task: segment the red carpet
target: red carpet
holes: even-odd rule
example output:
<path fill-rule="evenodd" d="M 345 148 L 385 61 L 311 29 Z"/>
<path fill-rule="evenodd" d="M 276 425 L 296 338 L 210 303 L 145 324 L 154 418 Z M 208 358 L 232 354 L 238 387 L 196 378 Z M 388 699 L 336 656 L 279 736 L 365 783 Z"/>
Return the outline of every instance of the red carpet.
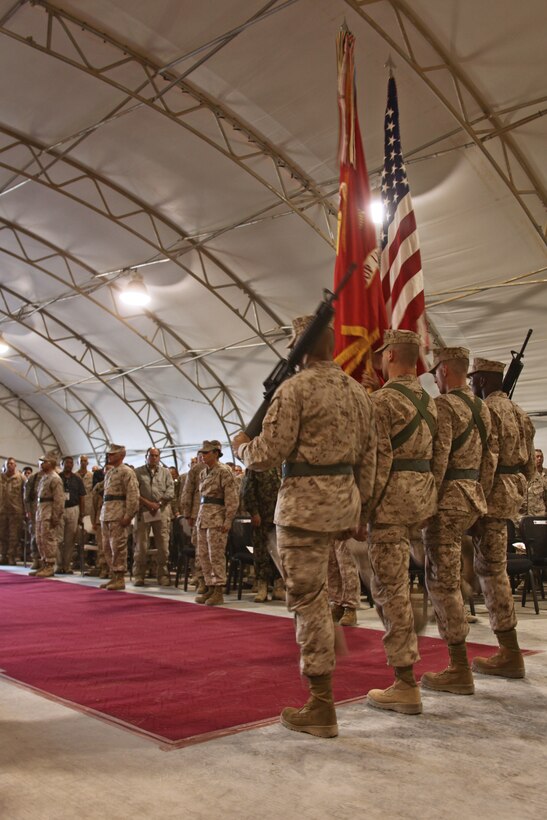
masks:
<path fill-rule="evenodd" d="M 275 719 L 284 706 L 303 704 L 307 691 L 299 678 L 293 619 L 203 606 L 124 593 L 111 593 L 51 580 L 37 580 L 0 571 L 0 667 L 7 677 L 74 706 L 175 746 Z M 337 702 L 362 697 L 370 688 L 390 685 L 393 673 L 386 665 L 381 631 L 347 628 L 345 632 L 350 654 L 339 659 L 334 681 Z M 421 660 L 417 672 L 444 667 L 448 654 L 440 639 L 420 638 Z M 470 656 L 484 653 L 484 646 L 468 644 Z"/>

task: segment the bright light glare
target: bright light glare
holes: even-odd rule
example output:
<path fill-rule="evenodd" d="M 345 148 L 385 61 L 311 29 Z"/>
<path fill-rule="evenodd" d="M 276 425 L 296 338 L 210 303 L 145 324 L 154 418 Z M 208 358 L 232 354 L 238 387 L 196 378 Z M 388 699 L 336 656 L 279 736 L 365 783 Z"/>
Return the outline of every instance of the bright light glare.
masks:
<path fill-rule="evenodd" d="M 379 225 L 383 224 L 384 216 L 384 207 L 382 201 L 378 199 L 371 201 L 370 210 L 372 219 L 375 225 Z"/>
<path fill-rule="evenodd" d="M 10 349 L 8 344 L 2 339 L 1 341 L 0 339 L 0 356 L 4 356 L 8 353 Z"/>
<path fill-rule="evenodd" d="M 120 293 L 120 299 L 126 304 L 130 306 L 144 306 L 149 304 L 150 300 L 150 295 L 142 290 L 129 287 Z"/>

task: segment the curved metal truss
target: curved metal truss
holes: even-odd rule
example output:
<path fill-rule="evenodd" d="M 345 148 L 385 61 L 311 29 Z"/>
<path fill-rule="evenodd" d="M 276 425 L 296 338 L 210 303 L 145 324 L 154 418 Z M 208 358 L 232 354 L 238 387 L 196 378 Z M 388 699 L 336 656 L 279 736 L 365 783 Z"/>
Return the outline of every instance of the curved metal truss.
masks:
<path fill-rule="evenodd" d="M 93 454 L 98 462 L 102 461 L 107 447 L 111 439 L 92 407 L 80 398 L 75 391 L 68 386 L 61 384 L 56 376 L 45 367 L 37 362 L 10 341 L 10 348 L 13 352 L 0 363 L 29 385 L 29 401 L 33 394 L 44 394 L 64 413 L 75 422 L 87 439 L 91 448 L 88 455 Z M 60 453 L 62 448 L 58 447 Z"/>
<path fill-rule="evenodd" d="M 14 393 L 4 384 L 0 384 L 0 405 L 27 429 L 38 443 L 42 453 L 54 451 L 60 452 L 60 448 L 53 432 L 35 410 L 21 398 Z"/>
<path fill-rule="evenodd" d="M 337 209 L 308 175 L 268 140 L 218 101 L 172 71 L 156 63 L 83 20 L 43 0 L 32 0 L 36 8 L 32 23 L 32 36 L 26 38 L 11 27 L 19 5 L 2 21 L 1 33 L 77 68 L 122 92 L 126 97 L 92 129 L 116 117 L 122 116 L 137 107 L 146 106 L 169 119 L 206 143 L 251 176 L 275 196 L 277 204 L 283 204 L 304 221 L 335 249 Z M 134 70 L 138 78 L 135 89 L 123 84 L 121 68 Z M 260 175 L 256 169 L 256 157 L 269 159 L 268 172 Z M 208 113 L 207 125 L 200 129 L 192 115 L 197 111 Z M 319 218 L 312 217 L 309 212 L 315 205 Z"/>
<path fill-rule="evenodd" d="M 151 311 L 144 311 L 139 316 L 139 324 L 143 325 L 143 317 L 147 320 L 145 327 L 139 330 L 125 317 L 120 314 L 114 294 L 117 289 L 116 281 L 106 283 L 104 279 L 97 279 L 95 271 L 73 255 L 31 232 L 7 220 L 0 219 L 0 244 L 3 232 L 8 231 L 10 236 L 9 248 L 0 247 L 0 252 L 18 259 L 69 288 L 69 296 L 81 296 L 122 324 L 160 355 L 160 363 L 168 363 L 189 382 L 215 412 L 222 426 L 229 442 L 234 433 L 243 426 L 243 421 L 232 395 L 207 363 L 192 354 L 186 342 Z M 111 299 L 111 308 L 93 297 L 94 290 L 109 288 Z M 68 295 L 64 294 L 44 301 L 44 308 Z M 90 281 L 82 282 L 81 272 L 90 274 Z M 44 252 L 36 255 L 36 244 L 43 246 Z M 32 313 L 40 309 L 42 305 L 33 303 Z M 132 372 L 147 366 L 143 364 L 137 368 L 127 368 Z M 66 271 L 66 276 L 60 276 L 58 271 Z M 159 364 L 153 361 L 152 366 Z"/>
<path fill-rule="evenodd" d="M 514 126 L 505 125 L 464 71 L 459 63 L 455 62 L 433 33 L 416 14 L 406 0 L 386 0 L 393 10 L 400 32 L 400 41 L 393 39 L 365 9 L 371 0 L 344 0 L 370 26 L 374 29 L 423 81 L 450 113 L 484 156 L 507 187 L 544 243 L 546 239 L 543 226 L 527 204 L 533 199 L 540 204 L 542 214 L 547 204 L 547 193 L 543 184 L 510 133 Z M 432 51 L 435 53 L 435 60 L 429 64 L 422 64 L 418 55 Z M 452 80 L 452 95 L 445 92 L 443 82 L 448 72 Z M 482 112 L 479 117 L 471 118 L 467 112 L 471 107 Z M 529 117 L 522 119 L 519 124 L 529 122 Z"/>
<path fill-rule="evenodd" d="M 155 404 L 129 375 L 124 373 L 120 374 L 117 363 L 60 320 L 49 313 L 45 308 L 35 309 L 33 302 L 6 285 L 0 283 L 0 313 L 26 327 L 74 361 L 108 389 L 132 411 L 143 426 L 152 445 L 161 449 L 174 447 L 174 442 L 164 420 Z M 107 377 L 116 375 L 116 384 L 121 386 L 118 391 L 114 388 Z M 30 322 L 31 315 L 39 318 L 34 323 Z M 176 454 L 173 450 L 173 455 L 176 464 Z"/>
<path fill-rule="evenodd" d="M 112 222 L 150 246 L 157 258 L 171 261 L 186 274 L 203 286 L 270 348 L 278 358 L 279 354 L 262 324 L 266 318 L 274 323 L 276 329 L 283 325 L 281 319 L 232 272 L 210 252 L 187 238 L 185 232 L 157 211 L 130 193 L 71 158 L 5 127 L 0 127 L 0 133 L 9 138 L 0 150 L 0 166 L 13 174 L 38 183 L 68 197 Z M 180 242 L 195 245 L 199 263 L 199 271 L 192 269 L 181 260 Z M 21 162 L 21 147 L 27 153 L 28 161 Z M 86 183 L 86 198 L 81 194 L 82 182 Z M 10 153 L 18 158 L 17 163 L 9 162 Z M 61 163 L 57 175 L 52 166 Z M 53 158 L 49 164 L 46 160 L 47 156 Z M 121 210 L 123 200 L 128 204 Z M 31 167 L 38 168 L 33 173 Z"/>

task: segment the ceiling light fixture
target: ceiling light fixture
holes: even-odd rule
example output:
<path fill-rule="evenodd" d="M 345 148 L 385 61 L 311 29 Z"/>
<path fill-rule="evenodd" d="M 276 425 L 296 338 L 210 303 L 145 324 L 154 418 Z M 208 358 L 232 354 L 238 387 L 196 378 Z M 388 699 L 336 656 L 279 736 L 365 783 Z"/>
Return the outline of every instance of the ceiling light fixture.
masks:
<path fill-rule="evenodd" d="M 373 222 L 377 225 L 382 225 L 384 220 L 384 206 L 382 200 L 378 198 L 372 198 L 370 205 L 370 211 Z"/>
<path fill-rule="evenodd" d="M 10 347 L 9 346 L 5 340 L 2 334 L 0 334 L 0 356 L 4 356 L 5 355 L 10 351 Z"/>
<path fill-rule="evenodd" d="M 135 271 L 133 271 L 127 285 L 124 290 L 121 291 L 120 298 L 126 305 L 142 307 L 148 305 L 150 301 L 150 296 L 144 282 L 142 275 Z"/>

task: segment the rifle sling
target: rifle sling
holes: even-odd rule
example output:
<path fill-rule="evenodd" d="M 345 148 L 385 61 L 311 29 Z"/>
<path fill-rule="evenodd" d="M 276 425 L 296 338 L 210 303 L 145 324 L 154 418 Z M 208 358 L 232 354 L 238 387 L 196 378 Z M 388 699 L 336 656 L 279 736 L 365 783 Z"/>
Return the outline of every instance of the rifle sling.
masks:
<path fill-rule="evenodd" d="M 464 431 L 458 436 L 453 441 L 451 450 L 451 454 L 462 448 L 467 441 L 472 432 L 474 427 L 477 427 L 480 437 L 483 450 L 486 446 L 487 438 L 487 432 L 483 421 L 480 414 L 482 401 L 476 396 L 473 400 L 462 391 L 454 390 L 450 393 L 456 396 L 466 404 L 471 411 L 472 415 L 468 425 Z"/>
<path fill-rule="evenodd" d="M 395 390 L 409 399 L 416 409 L 417 413 L 409 423 L 391 439 L 392 450 L 395 450 L 402 446 L 413 434 L 418 428 L 422 420 L 426 422 L 428 426 L 432 436 L 434 436 L 436 431 L 436 423 L 434 418 L 428 410 L 429 396 L 426 391 L 423 391 L 422 396 L 418 397 L 412 390 L 399 383 L 394 383 L 385 385 L 386 388 Z"/>

